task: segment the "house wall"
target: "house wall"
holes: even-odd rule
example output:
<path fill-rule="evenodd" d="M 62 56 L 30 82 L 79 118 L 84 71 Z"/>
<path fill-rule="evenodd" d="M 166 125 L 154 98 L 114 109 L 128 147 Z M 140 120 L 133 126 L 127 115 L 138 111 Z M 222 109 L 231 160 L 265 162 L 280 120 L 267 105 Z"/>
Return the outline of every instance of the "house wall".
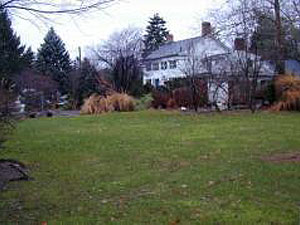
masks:
<path fill-rule="evenodd" d="M 193 42 L 188 42 L 189 46 L 183 42 L 176 43 L 176 50 L 180 49 L 179 53 L 174 52 L 174 56 L 167 56 L 161 55 L 159 50 L 151 56 L 147 59 L 143 69 L 144 73 L 144 85 L 150 80 L 152 85 L 157 86 L 164 85 L 165 82 L 173 78 L 178 78 L 185 77 L 193 69 L 187 68 L 192 65 L 186 62 L 190 61 L 194 57 L 198 60 L 197 64 L 198 71 L 193 71 L 194 74 L 213 74 L 217 76 L 209 79 L 215 79 L 219 76 L 225 76 L 224 81 L 221 85 L 221 87 L 214 84 L 214 82 L 208 82 L 207 85 L 208 98 L 211 103 L 217 103 L 220 109 L 226 109 L 228 105 L 228 102 L 236 102 L 232 100 L 239 102 L 244 102 L 246 97 L 243 93 L 245 89 L 242 84 L 236 85 L 239 87 L 233 88 L 228 76 L 240 73 L 240 67 L 231 67 L 237 63 L 239 59 L 252 60 L 256 59 L 256 55 L 250 54 L 245 58 L 243 51 L 230 51 L 216 40 L 209 38 L 203 38 Z M 258 83 L 265 83 L 273 78 L 274 74 L 274 69 L 270 64 L 263 62 L 260 72 L 261 72 L 261 76 Z M 146 66 L 147 62 L 153 65 L 155 63 L 159 63 L 159 69 L 147 71 Z M 200 59 L 205 59 L 208 58 L 210 62 L 210 69 L 203 64 L 199 67 Z M 173 61 L 177 61 L 176 68 L 170 68 L 170 61 Z M 162 69 L 161 62 L 167 62 L 167 69 Z M 168 52 L 166 49 L 162 49 L 161 53 Z M 168 45 L 162 47 L 168 47 Z"/>
<path fill-rule="evenodd" d="M 181 69 L 183 62 L 183 58 L 181 57 L 167 57 L 169 58 L 164 58 L 157 60 L 152 60 L 151 62 L 147 62 L 152 64 L 159 63 L 159 70 L 153 70 L 147 71 L 145 65 L 143 69 L 144 73 L 144 77 L 143 80 L 145 85 L 150 80 L 151 80 L 151 84 L 155 86 L 155 80 L 159 78 L 159 85 L 164 85 L 164 81 L 165 82 L 173 78 L 176 78 L 185 77 L 185 75 Z M 176 61 L 176 68 L 170 68 L 170 61 Z M 167 62 L 167 69 L 165 69 L 165 70 L 161 68 L 161 63 L 163 62 Z"/>
<path fill-rule="evenodd" d="M 201 59 L 205 57 L 210 57 L 216 55 L 224 54 L 228 54 L 228 50 L 221 46 L 220 43 L 210 38 L 203 38 L 196 41 L 188 43 L 188 45 L 183 43 L 181 45 L 176 47 L 179 48 L 178 56 L 168 57 L 163 57 L 159 59 L 153 59 L 147 60 L 145 64 L 143 69 L 144 73 L 144 84 L 151 80 L 151 84 L 155 86 L 156 83 L 155 80 L 159 79 L 159 85 L 163 85 L 165 81 L 175 78 L 185 77 L 186 75 L 187 64 L 185 63 L 185 59 L 192 57 L 197 57 Z M 146 68 L 146 64 L 150 64 L 149 63 L 153 65 L 155 63 L 159 63 L 159 70 L 155 70 L 147 71 Z M 177 63 L 177 67 L 172 69 L 170 66 L 169 62 L 174 61 L 175 59 Z M 168 66 L 166 70 L 161 69 L 161 62 L 167 62 Z M 204 71 L 200 71 L 197 73 L 201 73 Z"/>
<path fill-rule="evenodd" d="M 217 104 L 217 105 L 220 110 L 224 110 L 228 108 L 229 96 L 229 86 L 228 82 L 224 82 L 220 84 L 216 85 L 218 84 L 212 83 L 211 82 L 207 84 L 208 86 L 208 99 L 210 103 L 212 103 Z"/>

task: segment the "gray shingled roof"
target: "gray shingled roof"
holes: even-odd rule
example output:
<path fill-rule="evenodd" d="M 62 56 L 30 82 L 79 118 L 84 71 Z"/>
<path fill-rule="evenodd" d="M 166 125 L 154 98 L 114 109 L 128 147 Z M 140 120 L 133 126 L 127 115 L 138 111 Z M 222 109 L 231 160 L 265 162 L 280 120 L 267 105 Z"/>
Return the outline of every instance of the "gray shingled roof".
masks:
<path fill-rule="evenodd" d="M 184 56 L 188 50 L 188 49 L 193 43 L 198 42 L 204 41 L 205 39 L 209 38 L 214 41 L 218 44 L 223 48 L 227 50 L 229 50 L 229 48 L 225 46 L 222 42 L 211 37 L 205 37 L 200 36 L 192 38 L 178 41 L 167 43 L 163 45 L 157 50 L 154 51 L 144 59 L 146 60 L 150 60 L 164 58 L 174 56 Z"/>
<path fill-rule="evenodd" d="M 300 75 L 300 65 L 299 61 L 295 60 L 286 60 L 285 63 L 286 71 L 287 73 L 291 73 L 295 75 Z"/>

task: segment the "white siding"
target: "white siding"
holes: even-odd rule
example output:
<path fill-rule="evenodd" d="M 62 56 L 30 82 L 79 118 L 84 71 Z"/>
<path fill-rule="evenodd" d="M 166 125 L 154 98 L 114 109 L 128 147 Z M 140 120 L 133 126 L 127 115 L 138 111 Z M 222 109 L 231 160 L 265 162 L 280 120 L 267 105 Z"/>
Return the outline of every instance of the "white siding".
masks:
<path fill-rule="evenodd" d="M 147 80 L 151 79 L 151 82 L 154 86 L 156 78 L 157 79 L 159 79 L 159 84 L 163 86 L 164 82 L 169 80 L 173 78 L 183 77 L 185 76 L 181 69 L 182 61 L 183 63 L 182 57 L 169 57 L 169 58 L 157 60 L 152 61 L 151 63 L 159 63 L 160 67 L 159 66 L 159 70 L 156 70 L 146 71 L 146 68 L 144 68 L 144 85 L 147 81 Z M 176 60 L 177 64 L 176 68 L 172 69 L 170 69 L 170 65 L 169 61 L 174 61 L 172 60 Z M 163 70 L 162 68 L 161 70 L 161 62 L 165 62 L 166 60 L 168 63 L 167 69 Z"/>

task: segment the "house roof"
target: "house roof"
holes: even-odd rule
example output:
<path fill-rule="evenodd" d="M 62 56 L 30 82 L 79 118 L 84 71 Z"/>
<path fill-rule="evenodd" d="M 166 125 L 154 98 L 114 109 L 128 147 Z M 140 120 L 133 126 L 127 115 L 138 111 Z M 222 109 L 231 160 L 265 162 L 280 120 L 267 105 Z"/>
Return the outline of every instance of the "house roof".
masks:
<path fill-rule="evenodd" d="M 220 41 L 212 37 L 204 36 L 206 37 L 199 36 L 198 37 L 172 42 L 167 43 L 163 45 L 146 57 L 145 60 L 151 60 L 165 58 L 175 56 L 184 56 L 186 55 L 188 50 L 192 44 L 197 43 L 203 43 L 202 47 L 203 46 L 207 45 L 206 41 L 210 41 L 214 42 L 220 47 L 226 51 L 230 51 L 231 50 Z"/>
<path fill-rule="evenodd" d="M 299 61 L 290 59 L 291 60 L 286 60 L 285 63 L 285 67 L 286 73 L 292 74 L 300 76 L 300 65 Z"/>

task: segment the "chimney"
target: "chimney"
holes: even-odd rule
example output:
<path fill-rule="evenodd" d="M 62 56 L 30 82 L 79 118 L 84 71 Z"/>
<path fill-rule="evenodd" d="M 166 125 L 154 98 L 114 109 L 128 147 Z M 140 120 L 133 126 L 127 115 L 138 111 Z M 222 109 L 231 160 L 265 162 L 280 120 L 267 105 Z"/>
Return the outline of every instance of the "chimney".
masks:
<path fill-rule="evenodd" d="M 174 35 L 172 34 L 168 34 L 166 38 L 168 44 L 169 43 L 174 41 Z"/>
<path fill-rule="evenodd" d="M 202 34 L 203 38 L 205 36 L 211 35 L 212 34 L 212 30 L 211 23 L 209 22 L 202 22 Z"/>
<path fill-rule="evenodd" d="M 246 44 L 245 39 L 241 38 L 236 38 L 234 42 L 234 49 L 238 51 L 241 51 L 246 50 Z"/>

